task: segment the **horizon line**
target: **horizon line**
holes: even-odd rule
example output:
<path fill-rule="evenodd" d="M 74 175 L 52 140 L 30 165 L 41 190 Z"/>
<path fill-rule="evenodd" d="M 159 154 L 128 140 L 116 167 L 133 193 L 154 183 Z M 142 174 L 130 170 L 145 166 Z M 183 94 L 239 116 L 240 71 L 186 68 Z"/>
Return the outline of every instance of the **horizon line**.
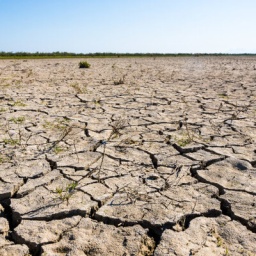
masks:
<path fill-rule="evenodd" d="M 49 52 L 45 51 L 35 51 L 31 52 L 25 51 L 0 51 L 0 56 L 15 55 L 25 55 L 23 56 L 30 55 L 48 55 L 46 54 L 55 55 L 75 55 L 73 56 L 81 55 L 85 55 L 83 56 L 90 55 L 256 55 L 256 53 L 248 52 L 239 52 L 235 53 L 221 52 L 212 52 L 214 53 L 206 52 L 193 52 L 195 53 L 187 52 L 170 52 L 166 53 L 160 52 L 88 52 L 86 53 L 80 52 L 58 51 L 53 51 Z"/>

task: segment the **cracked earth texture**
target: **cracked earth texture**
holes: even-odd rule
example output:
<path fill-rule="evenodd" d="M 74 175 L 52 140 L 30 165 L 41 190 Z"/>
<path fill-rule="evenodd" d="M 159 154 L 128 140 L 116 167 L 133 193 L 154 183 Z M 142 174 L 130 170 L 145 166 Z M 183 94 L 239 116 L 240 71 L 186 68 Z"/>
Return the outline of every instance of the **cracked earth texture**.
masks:
<path fill-rule="evenodd" d="M 129 255 L 153 255 L 157 256 L 176 255 L 184 256 L 197 255 L 256 255 L 256 73 L 256 57 L 186 57 L 180 58 L 131 58 L 87 59 L 92 66 L 88 69 L 79 69 L 79 59 L 17 60 L 0 60 L 0 165 L 0 255 L 32 256 Z"/>

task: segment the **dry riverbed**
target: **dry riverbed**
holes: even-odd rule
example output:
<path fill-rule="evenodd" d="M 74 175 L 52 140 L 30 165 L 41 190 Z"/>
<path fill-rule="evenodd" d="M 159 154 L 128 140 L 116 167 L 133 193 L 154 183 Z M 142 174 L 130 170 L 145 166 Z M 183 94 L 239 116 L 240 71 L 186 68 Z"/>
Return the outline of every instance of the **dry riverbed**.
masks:
<path fill-rule="evenodd" d="M 256 255 L 256 57 L 189 57 L 185 58 L 134 58 L 86 59 L 92 66 L 88 69 L 78 69 L 79 59 L 19 60 L 0 60 L 0 228 L 0 255 L 32 256 L 131 255 L 179 256 L 202 255 Z"/>

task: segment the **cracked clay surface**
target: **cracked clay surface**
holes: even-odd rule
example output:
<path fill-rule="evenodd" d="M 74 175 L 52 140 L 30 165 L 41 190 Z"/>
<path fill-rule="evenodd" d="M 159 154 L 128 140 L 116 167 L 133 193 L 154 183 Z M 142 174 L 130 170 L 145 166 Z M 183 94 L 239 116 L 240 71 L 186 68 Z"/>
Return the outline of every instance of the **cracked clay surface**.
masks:
<path fill-rule="evenodd" d="M 0 60 L 0 256 L 55 256 L 110 255 L 159 256 L 176 255 L 183 256 L 240 255 L 249 256 L 256 255 L 256 57 L 178 57 L 174 58 L 127 58 L 87 59 L 92 66 L 88 69 L 78 69 L 79 59 L 15 60 Z"/>

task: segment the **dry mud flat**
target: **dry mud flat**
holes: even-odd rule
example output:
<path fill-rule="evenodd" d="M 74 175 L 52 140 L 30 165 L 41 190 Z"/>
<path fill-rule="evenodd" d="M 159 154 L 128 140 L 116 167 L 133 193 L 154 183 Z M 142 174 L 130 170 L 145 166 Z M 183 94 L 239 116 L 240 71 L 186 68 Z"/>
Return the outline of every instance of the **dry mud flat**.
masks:
<path fill-rule="evenodd" d="M 256 59 L 247 57 L 206 58 L 170 58 L 88 59 L 91 69 L 78 69 L 79 59 L 27 60 L 0 60 L 0 67 L 0 147 L 0 203 L 0 255 L 24 256 L 29 255 L 78 255 L 153 255 L 157 256 L 176 255 L 256 255 Z"/>

